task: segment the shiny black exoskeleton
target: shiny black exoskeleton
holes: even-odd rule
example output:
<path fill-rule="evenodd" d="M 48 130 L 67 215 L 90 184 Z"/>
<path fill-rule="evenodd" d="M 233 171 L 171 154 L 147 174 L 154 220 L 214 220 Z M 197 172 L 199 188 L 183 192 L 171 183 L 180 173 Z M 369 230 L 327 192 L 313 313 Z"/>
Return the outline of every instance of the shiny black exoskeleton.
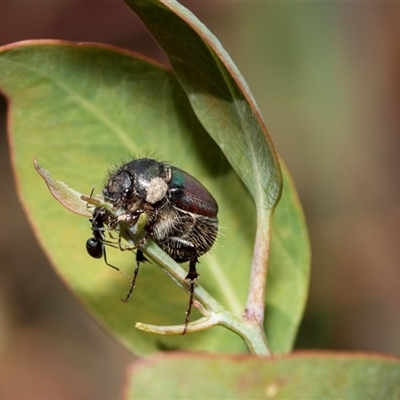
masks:
<path fill-rule="evenodd" d="M 115 224 L 111 215 L 105 208 L 96 207 L 93 212 L 92 218 L 90 220 L 92 227 L 92 232 L 93 236 L 87 240 L 86 247 L 88 254 L 94 258 L 104 258 L 105 263 L 109 266 L 119 271 L 120 269 L 108 263 L 107 258 L 106 252 L 105 245 L 110 245 L 116 247 L 114 243 L 106 239 L 105 232 L 107 229 L 114 228 Z"/>
<path fill-rule="evenodd" d="M 148 158 L 142 158 L 127 163 L 110 172 L 102 193 L 105 200 L 124 211 L 127 223 L 135 223 L 140 215 L 144 213 L 148 219 L 145 227 L 146 237 L 150 237 L 173 259 L 179 263 L 189 262 L 189 269 L 186 279 L 190 281 L 190 298 L 185 325 L 188 321 L 193 300 L 194 282 L 198 276 L 196 266 L 199 257 L 209 251 L 216 239 L 218 230 L 218 206 L 214 198 L 204 186 L 194 177 L 177 167 Z M 97 238 L 95 232 L 98 227 L 93 225 L 95 219 L 92 218 L 93 240 Z M 96 245 L 96 240 L 93 244 L 93 254 L 97 254 L 94 249 Z"/>
<path fill-rule="evenodd" d="M 102 208 L 96 207 L 91 218 L 90 221 L 92 225 L 92 229 L 93 237 L 89 238 L 86 243 L 86 247 L 88 254 L 94 258 L 100 258 L 105 257 L 105 251 L 104 242 L 106 242 L 105 235 L 105 223 L 109 222 L 110 215 L 108 211 Z"/>
<path fill-rule="evenodd" d="M 96 207 L 93 212 L 92 218 L 89 220 L 92 225 L 92 230 L 93 236 L 88 239 L 86 243 L 86 247 L 88 254 L 94 258 L 104 258 L 105 263 L 112 268 L 118 271 L 131 281 L 131 287 L 125 299 L 121 299 L 125 302 L 129 299 L 135 285 L 137 275 L 139 270 L 139 266 L 141 262 L 145 261 L 145 257 L 141 251 L 137 250 L 136 258 L 137 262 L 133 277 L 132 279 L 117 267 L 111 264 L 107 260 L 107 255 L 105 245 L 119 248 L 121 250 L 131 250 L 134 248 L 126 248 L 122 247 L 119 237 L 118 243 L 108 240 L 105 235 L 105 231 L 114 229 L 117 227 L 118 223 L 117 219 L 110 214 L 110 212 L 105 209 L 100 207 Z"/>

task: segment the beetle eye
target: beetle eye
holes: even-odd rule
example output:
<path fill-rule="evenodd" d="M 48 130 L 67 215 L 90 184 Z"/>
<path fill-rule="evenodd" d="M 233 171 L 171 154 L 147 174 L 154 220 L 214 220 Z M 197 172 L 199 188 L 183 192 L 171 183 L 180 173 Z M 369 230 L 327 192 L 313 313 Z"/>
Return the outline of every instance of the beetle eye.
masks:
<path fill-rule="evenodd" d="M 106 200 L 114 202 L 121 200 L 121 198 L 128 196 L 132 192 L 133 182 L 131 174 L 127 170 L 123 170 L 110 177 L 108 181 L 106 186 L 103 191 L 103 194 Z"/>

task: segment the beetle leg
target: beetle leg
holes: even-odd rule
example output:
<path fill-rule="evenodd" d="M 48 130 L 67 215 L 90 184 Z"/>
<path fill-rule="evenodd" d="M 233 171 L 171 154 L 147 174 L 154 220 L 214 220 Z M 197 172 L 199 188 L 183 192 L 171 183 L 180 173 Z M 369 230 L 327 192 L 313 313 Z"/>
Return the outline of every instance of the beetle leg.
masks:
<path fill-rule="evenodd" d="M 188 280 L 192 281 L 196 280 L 199 276 L 196 269 L 196 264 L 198 263 L 198 259 L 196 255 L 193 255 L 191 259 L 189 265 L 189 270 L 187 275 L 184 280 Z"/>
<path fill-rule="evenodd" d="M 185 318 L 184 329 L 181 335 L 185 335 L 187 331 L 187 328 L 190 318 L 191 311 L 193 303 L 194 293 L 194 287 L 195 281 L 198 277 L 199 276 L 196 269 L 196 265 L 198 261 L 197 257 L 195 254 L 191 259 L 189 265 L 189 270 L 187 275 L 184 280 L 190 280 L 189 293 L 189 298 L 188 307 L 185 314 L 186 314 Z"/>

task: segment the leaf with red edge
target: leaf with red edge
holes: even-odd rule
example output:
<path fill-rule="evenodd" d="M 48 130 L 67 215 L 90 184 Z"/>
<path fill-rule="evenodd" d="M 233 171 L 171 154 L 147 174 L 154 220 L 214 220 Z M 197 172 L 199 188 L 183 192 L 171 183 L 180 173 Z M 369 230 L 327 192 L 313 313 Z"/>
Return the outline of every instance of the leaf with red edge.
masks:
<path fill-rule="evenodd" d="M 172 399 L 348 399 L 398 399 L 400 395 L 400 358 L 376 354 L 356 353 L 311 352 L 298 352 L 270 359 L 264 359 L 247 356 L 228 356 L 201 354 L 184 354 L 180 353 L 156 355 L 141 361 L 136 362 L 130 367 L 123 399 L 155 398 Z"/>
<path fill-rule="evenodd" d="M 81 216 L 90 217 L 92 213 L 87 209 L 86 204 L 81 198 L 82 194 L 74 190 L 68 186 L 65 182 L 54 179 L 51 175 L 47 170 L 40 166 L 35 158 L 33 162 L 34 167 L 39 174 L 44 180 L 49 190 L 55 199 L 62 205 L 67 209 L 72 212 Z"/>

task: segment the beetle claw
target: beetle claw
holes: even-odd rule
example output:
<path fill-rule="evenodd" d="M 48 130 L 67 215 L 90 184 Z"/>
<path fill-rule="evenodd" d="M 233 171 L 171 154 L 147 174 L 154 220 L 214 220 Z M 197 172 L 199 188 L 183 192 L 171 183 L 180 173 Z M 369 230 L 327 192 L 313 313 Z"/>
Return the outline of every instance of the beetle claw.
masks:
<path fill-rule="evenodd" d="M 185 317 L 184 328 L 182 334 L 181 333 L 182 336 L 186 334 L 187 332 L 189 322 L 190 318 L 191 310 L 193 305 L 194 291 L 194 286 L 195 280 L 193 279 L 190 280 L 189 294 L 189 298 L 188 307 L 185 313 Z"/>

